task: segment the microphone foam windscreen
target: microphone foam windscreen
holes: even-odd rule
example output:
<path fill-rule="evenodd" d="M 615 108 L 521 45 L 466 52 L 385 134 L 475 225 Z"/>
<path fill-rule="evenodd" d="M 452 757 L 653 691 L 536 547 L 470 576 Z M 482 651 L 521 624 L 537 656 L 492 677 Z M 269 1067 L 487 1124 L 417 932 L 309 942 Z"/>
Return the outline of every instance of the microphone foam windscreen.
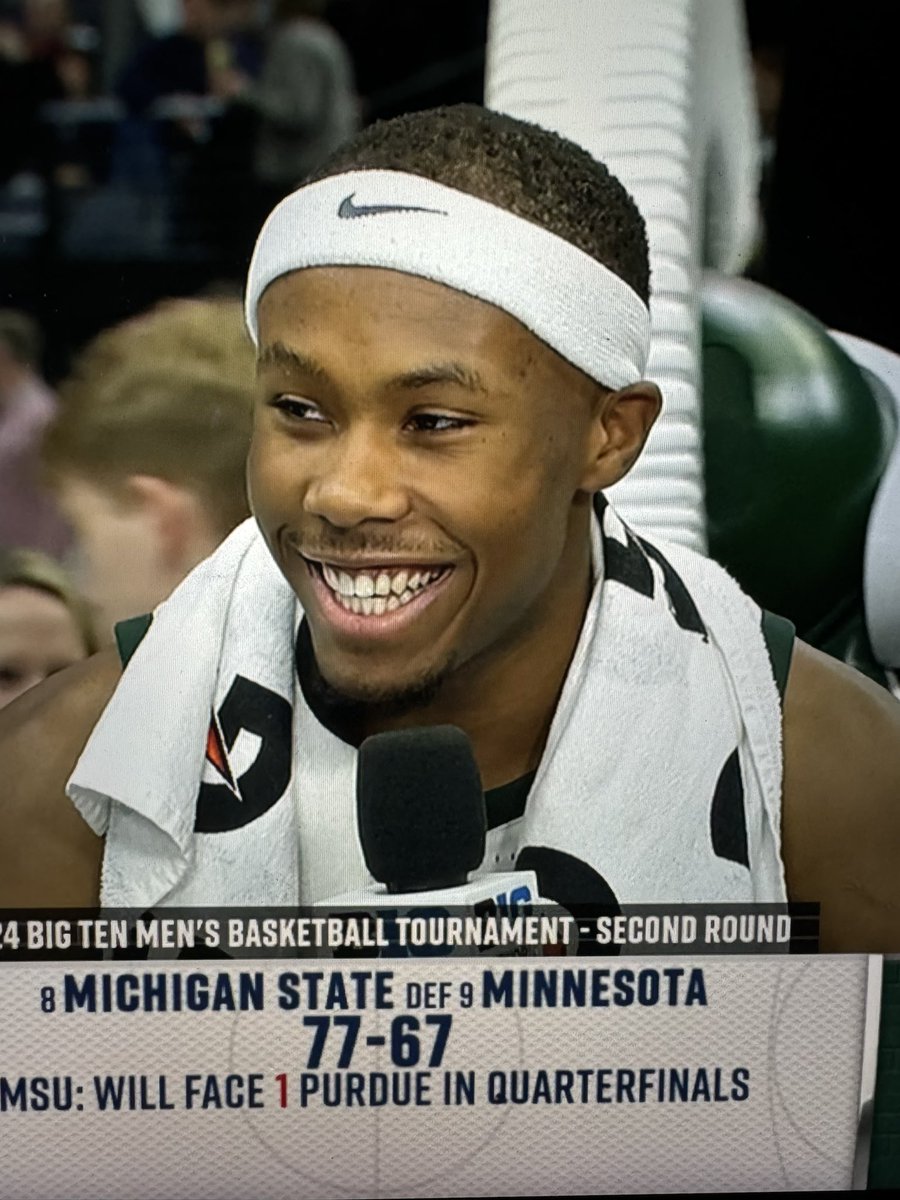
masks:
<path fill-rule="evenodd" d="M 454 886 L 466 882 L 467 873 L 480 865 L 484 855 L 486 831 L 485 803 L 479 771 L 467 735 L 450 725 L 387 732 L 365 739 L 358 753 L 357 804 L 360 839 L 367 867 L 376 880 L 388 885 L 390 891 L 412 891 Z"/>

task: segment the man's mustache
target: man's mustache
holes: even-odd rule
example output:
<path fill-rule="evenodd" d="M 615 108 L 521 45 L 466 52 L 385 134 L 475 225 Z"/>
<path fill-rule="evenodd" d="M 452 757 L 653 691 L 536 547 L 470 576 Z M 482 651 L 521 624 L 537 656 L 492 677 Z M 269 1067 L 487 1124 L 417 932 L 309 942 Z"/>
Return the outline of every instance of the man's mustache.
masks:
<path fill-rule="evenodd" d="M 380 554 L 399 562 L 405 558 L 412 560 L 420 558 L 431 561 L 443 559 L 450 560 L 458 556 L 458 548 L 448 544 L 420 541 L 407 541 L 399 542 L 391 538 L 367 535 L 366 537 L 319 538 L 313 541 L 295 537 L 290 539 L 295 548 L 305 557 L 315 559 L 326 559 L 332 555 L 336 557 L 372 557 Z"/>

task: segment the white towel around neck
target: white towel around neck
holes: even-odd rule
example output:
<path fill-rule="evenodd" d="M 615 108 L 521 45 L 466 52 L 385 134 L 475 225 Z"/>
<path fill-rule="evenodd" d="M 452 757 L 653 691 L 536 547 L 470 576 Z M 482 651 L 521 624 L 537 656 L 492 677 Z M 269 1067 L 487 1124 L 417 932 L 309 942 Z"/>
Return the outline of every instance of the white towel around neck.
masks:
<path fill-rule="evenodd" d="M 101 897 L 104 906 L 146 908 L 156 905 L 297 905 L 366 885 L 368 878 L 356 833 L 354 800 L 356 751 L 324 728 L 306 704 L 296 679 L 295 644 L 300 608 L 252 519 L 244 523 L 162 603 L 91 736 L 67 786 L 68 794 L 96 833 L 106 835 Z M 635 540 L 608 505 L 592 529 L 596 584 L 525 812 L 490 832 L 482 872 L 506 869 L 525 845 L 578 858 L 604 878 L 622 903 L 744 901 L 783 901 L 786 896 L 780 853 L 781 707 L 759 624 L 760 612 L 721 568 L 683 548 L 664 546 L 661 556 L 676 570 L 705 626 L 703 635 L 678 625 L 658 557 L 643 555 L 653 579 L 652 597 L 603 573 L 604 545 L 635 548 Z M 223 775 L 207 758 L 211 716 L 219 713 L 239 675 L 276 715 L 293 710 L 289 732 L 280 723 L 278 761 L 291 756 L 284 790 L 246 823 L 211 831 L 207 826 L 218 796 L 225 796 L 231 812 L 242 812 L 241 788 L 263 752 L 260 736 L 241 730 L 226 751 L 238 795 L 225 795 Z M 748 862 L 716 852 L 710 841 L 709 805 L 729 757 L 739 764 Z"/>

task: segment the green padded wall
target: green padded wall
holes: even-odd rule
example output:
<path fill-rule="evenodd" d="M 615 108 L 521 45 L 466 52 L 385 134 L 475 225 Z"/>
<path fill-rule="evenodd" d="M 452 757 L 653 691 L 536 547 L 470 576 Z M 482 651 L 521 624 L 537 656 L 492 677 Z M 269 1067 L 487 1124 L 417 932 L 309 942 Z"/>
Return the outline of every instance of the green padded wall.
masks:
<path fill-rule="evenodd" d="M 748 280 L 706 278 L 703 295 L 703 381 L 705 476 L 709 550 L 762 606 L 793 620 L 800 637 L 880 678 L 865 631 L 862 613 L 862 567 L 865 533 L 870 507 L 897 429 L 892 401 L 849 359 L 820 323 L 791 302 Z"/>

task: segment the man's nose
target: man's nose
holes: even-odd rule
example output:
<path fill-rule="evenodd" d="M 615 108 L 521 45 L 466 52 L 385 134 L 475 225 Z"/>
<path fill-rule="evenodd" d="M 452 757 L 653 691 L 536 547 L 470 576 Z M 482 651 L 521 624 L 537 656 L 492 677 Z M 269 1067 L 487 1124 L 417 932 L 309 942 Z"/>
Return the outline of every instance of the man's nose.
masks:
<path fill-rule="evenodd" d="M 370 429 L 361 428 L 354 431 L 347 431 L 332 440 L 323 451 L 318 470 L 306 492 L 305 507 L 308 512 L 322 518 L 337 527 L 349 528 L 368 520 L 398 521 L 407 514 L 409 507 L 408 493 L 401 477 L 400 451 L 387 438 Z"/>

